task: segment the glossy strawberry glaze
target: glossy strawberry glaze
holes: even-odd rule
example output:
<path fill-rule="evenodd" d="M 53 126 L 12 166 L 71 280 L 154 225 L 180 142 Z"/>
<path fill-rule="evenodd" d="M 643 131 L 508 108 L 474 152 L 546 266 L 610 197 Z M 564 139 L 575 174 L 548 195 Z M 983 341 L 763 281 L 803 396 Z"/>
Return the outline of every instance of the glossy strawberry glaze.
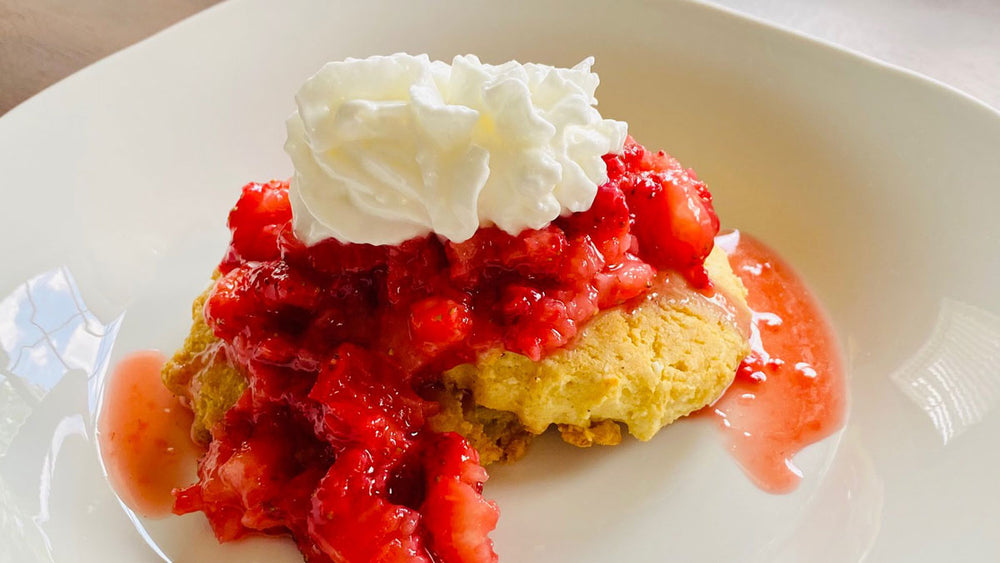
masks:
<path fill-rule="evenodd" d="M 716 418 L 726 437 L 732 453 L 752 480 L 765 491 L 785 494 L 796 488 L 803 476 L 791 460 L 801 449 L 832 434 L 842 426 L 846 409 L 846 386 L 836 338 L 818 303 L 792 268 L 767 246 L 744 233 L 735 232 L 722 237 L 733 269 L 748 289 L 748 304 L 752 311 L 751 352 L 738 369 L 734 383 L 716 403 L 703 412 Z"/>
<path fill-rule="evenodd" d="M 143 351 L 128 356 L 118 364 L 109 377 L 98 427 L 98 438 L 104 465 L 111 483 L 122 500 L 137 513 L 146 516 L 160 516 L 169 514 L 173 505 L 172 490 L 189 482 L 195 472 L 197 458 L 203 452 L 190 439 L 190 429 L 193 416 L 160 382 L 160 370 L 165 359 L 159 352 Z"/>
<path fill-rule="evenodd" d="M 589 210 L 560 218 L 544 228 L 511 235 L 492 227 L 481 228 L 470 240 L 456 243 L 426 235 L 389 248 L 341 243 L 331 239 L 306 247 L 292 233 L 287 183 L 248 184 L 228 218 L 233 240 L 219 268 L 221 275 L 205 305 L 205 318 L 231 359 L 248 376 L 248 390 L 213 429 L 209 450 L 199 463 L 199 482 L 176 492 L 175 513 L 204 512 L 221 542 L 251 533 L 291 533 L 308 561 L 495 561 L 489 533 L 497 523 L 498 509 L 480 495 L 487 476 L 474 449 L 458 434 L 437 434 L 424 429 L 424 422 L 438 407 L 420 396 L 422 389 L 436 384 L 443 370 L 474 359 L 481 351 L 502 348 L 536 359 L 571 342 L 580 327 L 601 310 L 625 303 L 651 290 L 658 269 L 679 272 L 694 286 L 711 291 L 703 265 L 719 227 L 706 186 L 667 154 L 649 152 L 629 139 L 624 154 L 605 156 L 609 176 Z"/>

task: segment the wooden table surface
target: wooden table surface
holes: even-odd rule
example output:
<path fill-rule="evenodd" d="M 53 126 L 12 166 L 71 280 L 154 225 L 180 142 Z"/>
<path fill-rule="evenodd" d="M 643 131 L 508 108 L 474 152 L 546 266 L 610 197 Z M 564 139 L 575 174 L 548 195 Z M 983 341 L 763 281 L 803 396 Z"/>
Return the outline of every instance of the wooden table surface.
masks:
<path fill-rule="evenodd" d="M 830 0 L 708 0 L 859 51 L 941 80 L 1000 108 L 1000 12 L 1000 0 Z M 0 115 L 47 86 L 97 60 L 146 37 L 213 4 L 219 0 L 0 0 Z"/>
<path fill-rule="evenodd" d="M 219 0 L 0 0 L 0 114 L 5 113 L 21 102 L 50 85 L 82 68 L 213 4 Z"/>

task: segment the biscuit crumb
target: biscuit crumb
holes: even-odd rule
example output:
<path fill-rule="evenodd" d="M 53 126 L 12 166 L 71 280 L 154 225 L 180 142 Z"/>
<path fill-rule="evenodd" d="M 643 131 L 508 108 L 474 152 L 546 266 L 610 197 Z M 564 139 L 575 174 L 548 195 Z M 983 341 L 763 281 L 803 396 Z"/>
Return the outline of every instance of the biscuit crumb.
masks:
<path fill-rule="evenodd" d="M 589 428 L 562 424 L 557 425 L 564 442 L 583 448 L 595 445 L 611 446 L 620 444 L 622 438 L 620 425 L 610 420 L 595 421 Z"/>

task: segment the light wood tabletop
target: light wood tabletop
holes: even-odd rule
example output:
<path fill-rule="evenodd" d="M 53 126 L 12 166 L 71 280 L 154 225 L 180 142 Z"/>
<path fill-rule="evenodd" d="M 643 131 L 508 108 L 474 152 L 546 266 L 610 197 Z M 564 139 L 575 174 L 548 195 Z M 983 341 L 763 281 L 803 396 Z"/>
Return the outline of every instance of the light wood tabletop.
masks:
<path fill-rule="evenodd" d="M 0 0 L 0 114 L 5 113 L 21 102 L 50 85 L 80 69 L 110 54 L 149 36 L 162 29 L 217 2 L 216 0 Z"/>
<path fill-rule="evenodd" d="M 922 73 L 956 87 L 1000 109 L 1000 34 L 995 32 L 1000 22 L 1000 0 L 887 0 L 876 2 L 868 0 L 709 0 L 715 4 L 738 10 Z M 213 4 L 219 0 L 0 0 L 0 115 L 46 87 L 97 60 L 123 48 Z"/>

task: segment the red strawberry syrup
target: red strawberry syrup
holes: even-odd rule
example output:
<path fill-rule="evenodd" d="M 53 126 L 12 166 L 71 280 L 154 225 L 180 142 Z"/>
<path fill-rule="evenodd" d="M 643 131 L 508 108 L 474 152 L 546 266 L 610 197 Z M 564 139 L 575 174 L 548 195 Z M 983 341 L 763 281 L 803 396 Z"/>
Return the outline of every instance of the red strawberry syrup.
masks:
<path fill-rule="evenodd" d="M 104 397 L 105 401 L 98 424 L 98 440 L 108 477 L 122 501 L 142 516 L 164 516 L 171 512 L 174 500 L 171 491 L 190 482 L 195 473 L 197 459 L 202 451 L 191 441 L 190 432 L 193 416 L 161 383 L 160 372 L 164 359 L 158 351 L 143 351 L 132 354 L 121 361 L 111 373 Z"/>
<path fill-rule="evenodd" d="M 805 447 L 835 433 L 844 423 L 846 404 L 846 386 L 836 338 L 818 303 L 793 269 L 772 250 L 752 237 L 737 231 L 720 237 L 717 242 L 727 251 L 731 265 L 749 291 L 748 304 L 753 313 L 750 338 L 751 352 L 738 369 L 734 383 L 714 405 L 703 411 L 716 417 L 727 438 L 731 452 L 754 483 L 770 493 L 786 493 L 795 489 L 803 476 L 792 460 L 795 454 Z"/>

